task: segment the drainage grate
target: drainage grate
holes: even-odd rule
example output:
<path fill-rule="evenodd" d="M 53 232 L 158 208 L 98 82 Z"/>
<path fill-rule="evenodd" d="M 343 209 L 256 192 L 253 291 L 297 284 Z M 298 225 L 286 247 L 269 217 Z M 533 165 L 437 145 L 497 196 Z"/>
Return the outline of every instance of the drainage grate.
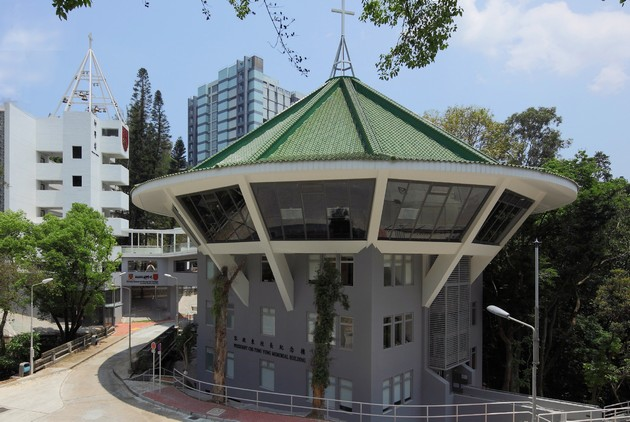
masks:
<path fill-rule="evenodd" d="M 214 416 L 218 416 L 222 415 L 225 411 L 225 409 L 217 408 L 213 408 L 206 413 L 209 415 Z"/>

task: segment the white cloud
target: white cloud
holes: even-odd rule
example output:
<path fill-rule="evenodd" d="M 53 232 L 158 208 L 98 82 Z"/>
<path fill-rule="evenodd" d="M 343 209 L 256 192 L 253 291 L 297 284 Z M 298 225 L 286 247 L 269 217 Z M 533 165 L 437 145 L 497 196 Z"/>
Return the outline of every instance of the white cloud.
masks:
<path fill-rule="evenodd" d="M 611 92 L 604 88 L 604 81 L 614 82 L 616 91 L 628 80 L 622 76 L 630 66 L 630 48 L 626 42 L 630 37 L 630 15 L 620 7 L 607 12 L 599 1 L 590 13 L 579 13 L 571 10 L 568 3 L 561 1 L 495 0 L 462 0 L 464 14 L 459 26 L 459 38 L 463 44 L 489 57 L 504 61 L 507 69 L 519 72 L 548 72 L 561 76 L 578 74 L 587 71 L 597 75 L 592 87 L 600 92 Z"/>
<path fill-rule="evenodd" d="M 589 88 L 593 93 L 612 94 L 619 92 L 625 85 L 629 78 L 627 72 L 622 68 L 616 65 L 609 65 L 611 66 L 604 67 L 595 78 Z"/>
<path fill-rule="evenodd" d="M 0 33 L 0 102 L 5 100 L 14 99 L 24 85 L 45 79 L 49 67 L 48 62 L 55 47 L 56 34 L 36 29 L 12 28 Z"/>

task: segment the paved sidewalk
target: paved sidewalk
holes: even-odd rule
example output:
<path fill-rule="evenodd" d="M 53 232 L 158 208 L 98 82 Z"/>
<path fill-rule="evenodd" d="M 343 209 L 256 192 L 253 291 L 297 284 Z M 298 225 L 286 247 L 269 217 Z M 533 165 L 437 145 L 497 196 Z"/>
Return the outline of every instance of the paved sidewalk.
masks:
<path fill-rule="evenodd" d="M 231 422 L 235 421 L 248 422 L 265 422 L 269 421 L 280 422 L 309 421 L 314 419 L 245 409 L 240 409 L 194 398 L 172 386 L 165 384 L 161 386 L 157 383 L 128 380 L 128 359 L 119 359 L 110 367 L 116 377 L 120 379 L 133 394 L 160 407 L 181 413 L 186 420 L 193 418 L 198 421 L 220 421 Z M 108 337 L 100 339 L 97 345 L 91 346 L 84 350 L 73 354 L 59 361 L 52 366 L 37 372 L 32 377 L 44 376 L 53 372 L 65 369 L 71 369 L 120 342 L 128 339 L 129 326 L 126 322 L 116 326 L 116 331 Z M 136 331 L 153 328 L 157 329 L 156 325 L 168 326 L 168 324 L 162 324 L 154 322 L 131 322 L 132 341 Z M 134 344 L 131 349 L 135 352 L 144 344 Z"/>

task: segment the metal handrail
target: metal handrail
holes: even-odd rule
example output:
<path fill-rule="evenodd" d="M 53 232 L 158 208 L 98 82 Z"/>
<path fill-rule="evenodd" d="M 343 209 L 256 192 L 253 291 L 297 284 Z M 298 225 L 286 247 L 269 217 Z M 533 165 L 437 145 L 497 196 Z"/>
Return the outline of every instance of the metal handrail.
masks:
<path fill-rule="evenodd" d="M 314 410 L 320 410 L 328 416 L 337 415 L 352 416 L 360 421 L 364 418 L 378 416 L 379 420 L 426 421 L 447 419 L 457 421 L 463 421 L 482 418 L 486 421 L 502 421 L 511 420 L 515 422 L 525 421 L 531 419 L 531 405 L 529 401 L 432 405 L 419 405 L 393 404 L 384 410 L 382 403 L 374 403 L 350 401 L 335 399 L 324 399 L 326 406 L 322 409 L 316 409 L 311 405 L 312 397 L 302 395 L 286 394 L 263 390 L 257 390 L 230 386 L 226 384 L 224 394 L 219 401 L 231 400 L 259 410 L 274 412 L 280 411 L 294 415 L 303 416 Z M 175 386 L 183 390 L 194 391 L 196 396 L 210 399 L 215 395 L 212 391 L 215 384 L 199 380 L 175 370 L 173 373 Z M 343 410 L 340 405 L 344 407 L 351 410 Z"/>

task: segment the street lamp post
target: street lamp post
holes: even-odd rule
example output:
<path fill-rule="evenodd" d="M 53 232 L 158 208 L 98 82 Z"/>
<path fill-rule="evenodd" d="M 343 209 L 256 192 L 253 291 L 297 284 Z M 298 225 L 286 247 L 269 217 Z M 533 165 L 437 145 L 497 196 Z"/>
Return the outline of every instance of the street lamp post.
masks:
<path fill-rule="evenodd" d="M 502 318 L 515 322 L 531 329 L 533 334 L 533 340 L 532 345 L 533 351 L 532 374 L 532 422 L 536 421 L 536 394 L 537 371 L 539 350 L 538 349 L 539 345 L 537 340 L 538 336 L 537 329 L 533 326 L 510 316 L 508 312 L 494 305 L 489 305 L 486 309 L 491 313 Z"/>
<path fill-rule="evenodd" d="M 121 300 L 122 303 L 122 290 L 124 289 L 128 290 L 128 342 L 129 364 L 129 372 L 131 375 L 132 367 L 132 358 L 131 339 L 132 329 L 131 331 L 132 326 L 131 321 L 131 301 L 132 297 L 130 288 L 122 286 L 122 279 L 123 275 L 127 274 L 126 272 L 122 272 L 118 275 L 120 276 Z"/>
<path fill-rule="evenodd" d="M 179 305 L 178 278 L 169 274 L 164 274 L 166 278 L 167 277 L 175 280 L 175 325 L 178 330 L 179 328 L 178 320 L 179 312 Z"/>
<path fill-rule="evenodd" d="M 52 281 L 54 278 L 47 278 L 36 284 L 31 285 L 30 308 L 31 312 L 30 321 L 30 358 L 29 362 L 30 366 L 30 374 L 34 374 L 34 350 L 33 329 L 34 307 L 33 303 L 34 291 L 34 287 L 41 284 L 46 284 Z"/>

